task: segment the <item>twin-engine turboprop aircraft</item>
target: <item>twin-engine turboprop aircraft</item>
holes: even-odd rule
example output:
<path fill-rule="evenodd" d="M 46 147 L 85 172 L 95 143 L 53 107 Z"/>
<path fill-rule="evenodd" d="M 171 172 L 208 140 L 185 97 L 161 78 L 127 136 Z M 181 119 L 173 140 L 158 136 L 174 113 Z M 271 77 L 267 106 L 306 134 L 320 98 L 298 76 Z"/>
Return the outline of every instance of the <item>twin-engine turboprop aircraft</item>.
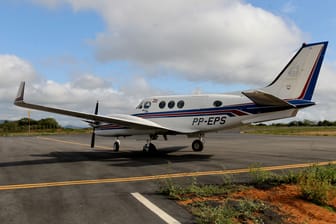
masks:
<path fill-rule="evenodd" d="M 238 93 L 167 96 L 157 96 L 144 99 L 136 108 L 136 112 L 130 115 L 122 114 L 113 114 L 109 116 L 98 115 L 98 102 L 94 114 L 43 106 L 24 102 L 24 95 L 25 82 L 21 82 L 14 104 L 21 107 L 61 114 L 84 119 L 94 128 L 90 147 L 94 147 L 95 135 L 115 137 L 114 148 L 118 152 L 120 145 L 119 137 L 123 136 L 140 135 L 148 136 L 142 151 L 149 152 L 156 151 L 156 147 L 151 141 L 162 135 L 166 140 L 168 135 L 177 135 L 181 134 L 196 138 L 192 143 L 192 150 L 201 152 L 205 146 L 203 140 L 205 133 L 228 129 L 244 124 L 294 117 L 300 109 L 316 104 L 311 101 L 327 46 L 329 42 L 319 42 L 321 43 L 304 44 L 271 84 L 263 88 L 245 91 Z"/>

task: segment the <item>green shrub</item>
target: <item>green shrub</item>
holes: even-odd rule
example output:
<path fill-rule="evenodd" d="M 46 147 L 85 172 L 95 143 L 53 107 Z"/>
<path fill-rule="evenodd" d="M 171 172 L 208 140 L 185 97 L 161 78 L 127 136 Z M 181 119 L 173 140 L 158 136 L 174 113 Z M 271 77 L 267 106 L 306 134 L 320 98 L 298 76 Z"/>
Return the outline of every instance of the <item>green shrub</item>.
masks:
<path fill-rule="evenodd" d="M 336 170 L 334 165 L 322 166 L 318 166 L 314 165 L 314 166 L 308 168 L 303 171 L 299 174 L 298 181 L 301 190 L 301 194 L 303 198 L 317 204 L 321 205 L 325 205 L 329 199 L 335 195 L 335 189 L 332 183 L 335 183 L 335 178 Z"/>

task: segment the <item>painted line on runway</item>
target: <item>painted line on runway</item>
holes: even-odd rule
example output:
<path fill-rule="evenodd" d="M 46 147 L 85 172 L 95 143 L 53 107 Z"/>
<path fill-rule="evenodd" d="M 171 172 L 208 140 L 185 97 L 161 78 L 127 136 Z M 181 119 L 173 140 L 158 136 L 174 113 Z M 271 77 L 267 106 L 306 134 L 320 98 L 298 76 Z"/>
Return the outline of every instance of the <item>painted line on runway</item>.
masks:
<path fill-rule="evenodd" d="M 72 141 L 61 140 L 52 138 L 38 136 L 35 138 L 48 141 L 52 141 L 62 143 L 74 145 L 82 146 L 87 148 L 91 146 L 90 145 Z M 111 150 L 113 150 L 113 148 L 111 147 L 99 146 L 95 146 L 95 148 Z"/>
<path fill-rule="evenodd" d="M 170 224 L 180 224 L 180 222 L 175 219 L 157 206 L 150 201 L 138 192 L 134 192 L 136 193 L 131 193 L 131 195 L 146 207 L 158 216 L 167 223 Z"/>
<path fill-rule="evenodd" d="M 118 183 L 133 182 L 146 181 L 179 178 L 188 177 L 209 176 L 216 175 L 237 174 L 246 173 L 250 172 L 251 168 L 244 168 L 240 169 L 224 170 L 211 171 L 189 172 L 169 174 L 166 174 L 147 176 L 123 177 L 119 178 L 98 179 L 88 180 L 78 180 L 66 181 L 54 182 L 38 183 L 24 184 L 4 185 L 0 186 L 0 191 L 9 190 L 27 189 L 31 189 L 51 187 L 73 186 L 80 185 L 101 184 L 114 183 Z M 259 168 L 262 170 L 269 171 L 283 170 L 288 169 L 303 168 L 308 167 L 313 165 L 320 166 L 331 164 L 336 164 L 336 161 L 325 161 L 327 162 L 294 164 L 286 165 L 273 166 L 263 167 Z"/>

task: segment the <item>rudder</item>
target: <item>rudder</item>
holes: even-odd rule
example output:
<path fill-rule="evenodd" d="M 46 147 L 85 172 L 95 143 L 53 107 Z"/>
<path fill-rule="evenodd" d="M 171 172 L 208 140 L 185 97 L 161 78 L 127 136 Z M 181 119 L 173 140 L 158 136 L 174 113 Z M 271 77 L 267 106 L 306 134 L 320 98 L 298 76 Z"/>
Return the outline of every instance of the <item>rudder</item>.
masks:
<path fill-rule="evenodd" d="M 280 73 L 273 82 L 266 87 L 261 89 L 260 90 L 276 96 L 281 99 L 289 100 L 296 99 L 311 100 L 313 95 L 321 67 L 328 43 L 327 41 L 323 42 L 308 44 L 303 44 L 299 51 L 295 55 Z"/>

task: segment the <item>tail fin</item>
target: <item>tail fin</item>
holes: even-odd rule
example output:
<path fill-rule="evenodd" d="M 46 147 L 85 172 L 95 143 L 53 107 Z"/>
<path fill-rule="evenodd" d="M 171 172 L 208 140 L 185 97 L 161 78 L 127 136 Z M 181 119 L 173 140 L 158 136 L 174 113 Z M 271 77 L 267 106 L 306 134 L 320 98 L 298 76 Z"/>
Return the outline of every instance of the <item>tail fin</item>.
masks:
<path fill-rule="evenodd" d="M 301 48 L 271 84 L 264 88 L 260 89 L 262 91 L 273 95 L 279 98 L 288 100 L 293 99 L 299 99 L 306 100 L 310 101 L 312 98 L 321 67 L 328 43 L 329 42 L 318 42 L 320 43 L 303 44 Z"/>

